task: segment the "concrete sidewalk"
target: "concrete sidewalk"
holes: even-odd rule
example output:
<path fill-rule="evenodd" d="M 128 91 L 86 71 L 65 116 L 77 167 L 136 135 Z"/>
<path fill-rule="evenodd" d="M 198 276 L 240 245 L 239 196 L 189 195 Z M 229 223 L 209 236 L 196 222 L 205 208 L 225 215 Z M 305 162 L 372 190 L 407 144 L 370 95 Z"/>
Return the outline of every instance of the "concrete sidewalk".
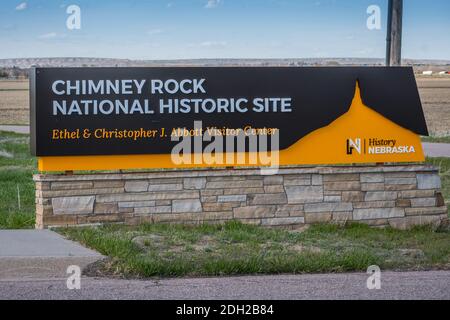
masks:
<path fill-rule="evenodd" d="M 91 263 L 103 258 L 103 256 L 96 252 L 86 248 L 77 243 L 67 240 L 60 235 L 50 230 L 0 230 L 0 280 L 19 278 L 57 278 L 66 277 L 67 266 L 74 265 L 80 266 L 81 269 Z"/>

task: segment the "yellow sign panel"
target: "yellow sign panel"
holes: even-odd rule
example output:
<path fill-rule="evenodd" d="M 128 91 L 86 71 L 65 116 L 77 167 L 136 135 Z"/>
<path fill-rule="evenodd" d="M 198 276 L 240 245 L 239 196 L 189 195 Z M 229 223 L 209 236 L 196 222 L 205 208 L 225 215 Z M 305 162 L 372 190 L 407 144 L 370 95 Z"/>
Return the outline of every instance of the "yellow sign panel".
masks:
<path fill-rule="evenodd" d="M 125 155 L 66 156 L 47 156 L 38 158 L 38 167 L 40 171 L 89 170 L 106 170 L 148 168 L 183 168 L 239 166 L 296 165 L 385 162 L 409 162 L 424 161 L 424 156 L 419 135 L 395 123 L 363 104 L 358 84 L 356 86 L 354 97 L 348 111 L 327 125 L 308 134 L 284 150 L 269 152 L 267 156 L 269 160 L 262 158 L 257 153 L 239 153 L 190 155 L 184 163 L 174 162 L 171 154 Z"/>

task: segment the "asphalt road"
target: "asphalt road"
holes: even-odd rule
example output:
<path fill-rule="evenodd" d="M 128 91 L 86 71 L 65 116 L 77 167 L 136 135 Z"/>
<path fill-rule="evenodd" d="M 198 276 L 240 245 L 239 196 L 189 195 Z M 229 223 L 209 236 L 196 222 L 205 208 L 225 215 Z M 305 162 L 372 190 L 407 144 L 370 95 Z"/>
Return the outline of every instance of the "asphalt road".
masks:
<path fill-rule="evenodd" d="M 0 299 L 151 299 L 289 299 L 386 299 L 390 300 L 405 299 L 450 299 L 450 271 L 404 272 L 381 272 L 381 289 L 367 289 L 366 283 L 368 275 L 363 273 L 295 275 L 255 276 L 203 278 L 191 278 L 148 280 L 121 280 L 86 278 L 81 278 L 81 289 L 66 289 L 66 279 L 54 279 L 32 280 L 20 279 L 0 280 Z"/>
<path fill-rule="evenodd" d="M 12 132 L 25 134 L 29 134 L 30 132 L 30 127 L 27 125 L 0 125 L 0 131 L 7 131 Z"/>
<path fill-rule="evenodd" d="M 448 143 L 429 143 L 423 142 L 422 144 L 425 155 L 429 157 L 450 157 L 450 144 Z"/>

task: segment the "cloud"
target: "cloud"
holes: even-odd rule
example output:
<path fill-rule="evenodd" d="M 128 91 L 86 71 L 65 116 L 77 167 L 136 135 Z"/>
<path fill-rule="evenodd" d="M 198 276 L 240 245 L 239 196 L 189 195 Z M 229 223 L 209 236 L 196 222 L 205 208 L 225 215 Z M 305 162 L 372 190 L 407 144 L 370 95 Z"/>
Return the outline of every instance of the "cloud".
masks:
<path fill-rule="evenodd" d="M 280 41 L 274 40 L 276 41 L 272 41 L 268 44 L 272 47 L 278 48 L 284 46 L 284 43 Z"/>
<path fill-rule="evenodd" d="M 227 42 L 225 41 L 205 41 L 201 43 L 200 42 L 200 46 L 206 48 L 222 48 L 227 46 Z"/>
<path fill-rule="evenodd" d="M 205 8 L 210 9 L 212 9 L 218 7 L 221 2 L 221 0 L 208 0 L 205 6 Z"/>
<path fill-rule="evenodd" d="M 175 5 L 171 2 L 170 2 L 168 3 L 167 4 L 167 8 L 170 8 L 174 6 Z"/>
<path fill-rule="evenodd" d="M 13 24 L 7 24 L 3 26 L 2 27 L 1 29 L 3 30 L 12 31 L 17 29 L 17 25 Z"/>
<path fill-rule="evenodd" d="M 164 31 L 161 29 L 150 29 L 152 30 L 148 30 L 147 33 L 149 35 L 153 35 L 160 34 Z"/>
<path fill-rule="evenodd" d="M 48 33 L 42 34 L 37 37 L 40 39 L 52 39 L 57 37 L 57 34 L 55 32 L 52 32 Z"/>
<path fill-rule="evenodd" d="M 27 9 L 27 3 L 25 2 L 24 2 L 20 3 L 20 4 L 16 6 L 15 10 L 20 11 Z"/>

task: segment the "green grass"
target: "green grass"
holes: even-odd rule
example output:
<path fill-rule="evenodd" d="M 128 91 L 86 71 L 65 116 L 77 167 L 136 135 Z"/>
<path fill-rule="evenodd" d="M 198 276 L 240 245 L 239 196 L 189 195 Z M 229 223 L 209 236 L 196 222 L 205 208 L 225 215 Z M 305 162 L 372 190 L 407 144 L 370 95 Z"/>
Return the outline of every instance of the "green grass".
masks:
<path fill-rule="evenodd" d="M 303 232 L 297 232 L 244 225 L 236 222 L 230 222 L 223 225 L 182 226 L 161 224 L 132 227 L 120 225 L 108 225 L 100 227 L 61 229 L 60 232 L 69 237 L 99 251 L 110 258 L 95 267 L 93 273 L 137 277 L 201 275 L 280 273 L 364 271 L 369 264 L 376 264 L 385 269 L 410 269 L 449 268 L 450 242 L 449 231 L 437 232 L 426 226 L 408 231 L 401 231 L 390 229 L 372 229 L 364 225 L 354 224 L 343 227 L 332 225 L 316 225 Z M 0 132 L 0 229 L 31 228 L 34 224 L 34 185 L 31 175 L 36 172 L 36 159 L 30 156 L 28 135 Z M 443 193 L 446 200 L 450 200 L 450 158 L 433 158 L 426 161 L 440 167 Z M 414 249 L 409 254 L 403 249 Z M 18 191 L 20 195 L 20 206 L 19 210 Z M 137 242 L 136 237 L 142 237 Z"/>
<path fill-rule="evenodd" d="M 409 269 L 450 268 L 450 231 L 437 232 L 428 227 L 421 227 L 406 231 L 388 229 L 376 229 L 360 224 L 351 224 L 344 227 L 336 225 L 314 225 L 303 232 L 264 228 L 257 226 L 245 225 L 235 221 L 231 221 L 222 225 L 209 225 L 189 226 L 181 225 L 149 224 L 132 227 L 120 225 L 109 225 L 98 227 L 72 228 L 58 229 L 62 234 L 102 253 L 111 258 L 98 264 L 89 271 L 91 275 L 114 275 L 128 277 L 208 276 L 217 275 L 276 273 L 295 273 L 365 271 L 369 265 L 375 264 L 384 269 Z"/>
<path fill-rule="evenodd" d="M 33 228 L 35 220 L 35 199 L 34 195 L 35 191 L 32 176 L 36 169 L 36 159 L 30 156 L 28 135 L 9 133 L 0 131 L 0 229 Z M 20 208 L 19 205 L 19 194 L 20 196 Z"/>
<path fill-rule="evenodd" d="M 439 171 L 441 179 L 442 191 L 443 195 L 448 207 L 450 207 L 450 158 L 427 158 L 427 163 L 433 164 L 439 168 Z"/>
<path fill-rule="evenodd" d="M 450 136 L 437 137 L 433 136 L 422 136 L 421 139 L 424 142 L 441 143 L 450 143 Z"/>

